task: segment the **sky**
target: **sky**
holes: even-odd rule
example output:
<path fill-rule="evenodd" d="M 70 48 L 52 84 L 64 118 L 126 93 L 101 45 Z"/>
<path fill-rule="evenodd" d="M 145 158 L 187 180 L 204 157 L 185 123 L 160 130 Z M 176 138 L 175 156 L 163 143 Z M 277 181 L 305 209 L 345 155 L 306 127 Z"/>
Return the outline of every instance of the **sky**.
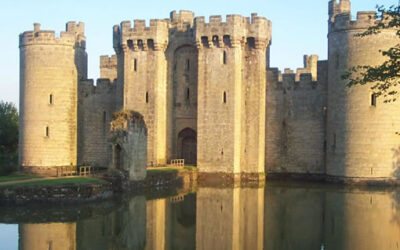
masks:
<path fill-rule="evenodd" d="M 19 98 L 19 59 L 18 36 L 22 32 L 33 29 L 33 22 L 41 23 L 44 30 L 54 30 L 58 33 L 65 29 L 65 23 L 69 21 L 81 21 L 85 23 L 85 34 L 87 39 L 88 67 L 88 77 L 95 79 L 99 77 L 99 55 L 113 55 L 112 38 L 112 26 L 125 20 L 144 19 L 149 23 L 149 19 L 155 19 L 168 18 L 171 11 L 176 10 L 191 10 L 198 16 L 205 16 L 207 21 L 210 15 L 240 14 L 244 16 L 250 16 L 253 12 L 272 21 L 271 67 L 296 69 L 303 66 L 303 55 L 316 54 L 323 61 L 327 56 L 327 36 L 328 0 L 195 0 L 140 0 L 122 0 L 118 1 L 90 0 L 1 0 L 0 10 L 0 47 L 3 58 L 0 62 L 0 100 L 12 102 L 18 106 Z M 374 10 L 377 4 L 387 6 L 398 3 L 398 0 L 352 0 L 352 16 L 356 16 L 356 11 Z"/>

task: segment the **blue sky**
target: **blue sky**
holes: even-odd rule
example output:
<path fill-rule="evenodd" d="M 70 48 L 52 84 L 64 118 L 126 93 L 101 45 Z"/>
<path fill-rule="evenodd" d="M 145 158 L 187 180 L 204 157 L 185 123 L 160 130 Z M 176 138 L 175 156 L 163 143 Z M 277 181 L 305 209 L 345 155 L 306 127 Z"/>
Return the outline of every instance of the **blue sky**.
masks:
<path fill-rule="evenodd" d="M 19 61 L 18 34 L 27 30 L 32 30 L 34 21 L 42 24 L 42 29 L 59 31 L 64 30 L 66 21 L 81 21 L 85 22 L 87 42 L 87 50 L 89 57 L 89 78 L 97 78 L 99 74 L 99 56 L 105 54 L 113 54 L 112 41 L 112 26 L 124 20 L 143 19 L 148 20 L 152 18 L 167 18 L 172 10 L 192 10 L 198 16 L 237 14 L 248 16 L 254 12 L 271 20 L 273 25 L 271 56 L 271 67 L 294 68 L 302 67 L 302 55 L 307 54 L 317 54 L 322 59 L 326 59 L 327 51 L 327 40 L 328 0 L 222 0 L 204 0 L 200 1 L 188 0 L 155 0 L 151 1 L 127 0 L 114 1 L 96 0 L 1 0 L 0 11 L 0 46 L 3 58 L 0 62 L 0 100 L 18 103 L 19 81 Z M 357 10 L 373 10 L 377 4 L 389 6 L 398 2 L 397 0 L 352 0 L 352 11 L 354 17 Z"/>

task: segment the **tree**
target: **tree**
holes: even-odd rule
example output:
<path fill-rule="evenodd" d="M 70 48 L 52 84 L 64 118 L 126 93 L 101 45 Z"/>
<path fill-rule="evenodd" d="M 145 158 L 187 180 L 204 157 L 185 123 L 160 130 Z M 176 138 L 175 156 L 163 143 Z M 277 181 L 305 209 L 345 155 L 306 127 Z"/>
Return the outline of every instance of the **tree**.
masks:
<path fill-rule="evenodd" d="M 18 146 L 18 128 L 19 124 L 18 112 L 14 104 L 2 101 L 0 101 L 0 153 L 16 153 Z"/>
<path fill-rule="evenodd" d="M 350 68 L 341 78 L 349 81 L 347 85 L 349 87 L 356 85 L 372 84 L 371 89 L 377 96 L 384 96 L 384 102 L 391 102 L 396 101 L 398 94 L 395 87 L 400 84 L 400 43 L 386 50 L 380 50 L 383 56 L 387 57 L 387 60 L 381 64 L 376 66 L 360 65 Z M 377 6 L 377 10 L 376 18 L 383 20 L 375 25 L 370 27 L 364 32 L 358 34 L 355 36 L 364 37 L 379 33 L 383 30 L 388 29 L 393 29 L 396 33 L 397 37 L 400 38 L 400 5 L 396 6 L 392 6 L 387 9 L 382 6 Z"/>

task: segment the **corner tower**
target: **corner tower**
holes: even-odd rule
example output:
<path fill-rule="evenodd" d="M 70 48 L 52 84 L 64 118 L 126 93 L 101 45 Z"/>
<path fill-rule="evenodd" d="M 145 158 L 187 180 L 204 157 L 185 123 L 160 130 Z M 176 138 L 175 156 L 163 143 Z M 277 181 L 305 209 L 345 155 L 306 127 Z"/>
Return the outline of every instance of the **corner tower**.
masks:
<path fill-rule="evenodd" d="M 253 174 L 264 173 L 265 147 L 265 99 L 267 51 L 270 43 L 271 33 L 271 22 L 266 19 L 253 14 L 251 18 L 247 18 L 237 15 L 228 15 L 224 23 L 221 16 L 211 16 L 208 24 L 203 17 L 196 17 L 195 22 L 195 37 L 198 50 L 198 142 L 197 162 L 200 173 L 216 173 L 221 172 L 231 174 L 235 177 L 242 174 Z"/>
<path fill-rule="evenodd" d="M 84 23 L 68 22 L 65 30 L 57 38 L 54 31 L 48 31 L 40 30 L 40 24 L 34 24 L 34 30 L 25 32 L 20 35 L 20 137 L 19 141 L 20 149 L 20 166 L 26 171 L 42 174 L 52 175 L 56 173 L 56 166 L 76 166 L 77 162 L 77 90 L 78 80 L 86 78 L 87 72 L 87 56 L 85 50 Z"/>
<path fill-rule="evenodd" d="M 123 109 L 136 111 L 143 115 L 148 131 L 148 165 L 155 165 L 166 164 L 166 154 L 167 88 L 167 61 L 165 55 L 165 51 L 168 44 L 169 22 L 165 20 L 150 20 L 150 27 L 146 27 L 145 20 L 135 20 L 133 29 L 130 21 L 123 21 L 120 26 L 114 26 L 114 47 L 117 55 L 118 67 L 118 79 L 117 92 L 123 93 Z"/>
<path fill-rule="evenodd" d="M 399 160 L 400 136 L 396 135 L 400 127 L 400 102 L 384 103 L 383 97 L 376 98 L 368 85 L 346 88 L 346 82 L 340 78 L 349 68 L 359 65 L 379 65 L 387 59 L 378 51 L 385 50 L 398 44 L 398 38 L 394 30 L 383 30 L 378 34 L 365 37 L 354 36 L 364 31 L 369 27 L 382 21 L 375 18 L 375 12 L 357 12 L 357 20 L 351 20 L 350 9 L 350 1 L 342 0 L 338 3 L 334 0 L 329 2 L 328 65 L 328 91 L 327 144 L 327 175 L 343 178 L 376 179 L 386 179 L 399 178 Z"/>

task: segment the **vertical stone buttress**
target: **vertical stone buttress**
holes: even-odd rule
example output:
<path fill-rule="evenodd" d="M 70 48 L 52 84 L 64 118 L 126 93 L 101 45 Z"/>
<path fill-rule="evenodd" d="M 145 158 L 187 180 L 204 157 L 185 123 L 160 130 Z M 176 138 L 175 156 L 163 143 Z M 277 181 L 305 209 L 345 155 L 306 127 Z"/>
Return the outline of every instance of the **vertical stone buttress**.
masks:
<path fill-rule="evenodd" d="M 195 33 L 198 50 L 198 141 L 197 164 L 200 172 L 207 173 L 225 172 L 235 175 L 242 172 L 255 173 L 264 173 L 265 121 L 266 53 L 270 38 L 271 23 L 264 18 L 253 15 L 252 20 L 236 15 L 231 15 L 226 18 L 226 23 L 222 23 L 222 16 L 210 16 L 210 23 L 205 23 L 204 17 L 195 18 Z"/>
<path fill-rule="evenodd" d="M 87 77 L 87 56 L 85 50 L 84 23 L 69 22 L 66 26 L 66 31 L 61 33 L 59 38 L 55 38 L 55 31 L 40 31 L 40 24 L 35 24 L 34 30 L 25 32 L 20 35 L 20 137 L 19 141 L 20 149 L 20 158 L 19 163 L 24 170 L 42 174 L 56 174 L 56 166 L 75 166 L 77 162 L 77 88 L 78 80 Z"/>
<path fill-rule="evenodd" d="M 167 62 L 165 56 L 165 51 L 168 41 L 168 22 L 164 20 L 150 20 L 150 27 L 145 27 L 145 21 L 139 20 L 134 20 L 134 28 L 131 27 L 131 22 L 127 21 L 121 23 L 120 27 L 114 26 L 114 47 L 117 53 L 118 69 L 118 81 L 117 92 L 123 92 L 123 109 L 136 111 L 143 115 L 148 131 L 148 164 L 153 165 L 166 164 L 166 86 Z"/>
<path fill-rule="evenodd" d="M 357 12 L 357 20 L 352 22 L 350 12 L 350 1 L 342 0 L 338 3 L 333 0 L 329 2 L 328 69 L 328 107 L 327 130 L 327 175 L 339 177 L 382 178 L 399 178 L 400 138 L 396 133 L 400 127 L 400 102 L 388 103 L 383 103 L 384 97 L 379 97 L 373 105 L 373 93 L 370 88 L 372 85 L 357 86 L 346 88 L 347 81 L 341 79 L 342 75 L 351 67 L 359 65 L 378 65 L 387 60 L 378 50 L 386 50 L 399 42 L 394 30 L 384 30 L 379 34 L 362 37 L 354 36 L 380 21 L 375 19 L 375 12 Z"/>

